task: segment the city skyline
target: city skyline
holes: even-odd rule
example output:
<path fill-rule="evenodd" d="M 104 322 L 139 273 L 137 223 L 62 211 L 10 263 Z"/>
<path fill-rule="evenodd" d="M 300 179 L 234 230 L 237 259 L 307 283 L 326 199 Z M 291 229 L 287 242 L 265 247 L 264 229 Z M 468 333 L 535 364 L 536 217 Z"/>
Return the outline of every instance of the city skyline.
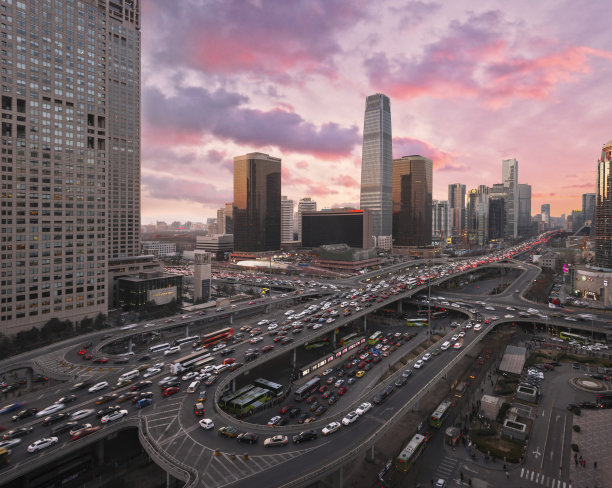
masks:
<path fill-rule="evenodd" d="M 533 184 L 533 209 L 550 202 L 552 215 L 568 214 L 580 207 L 581 193 L 594 192 L 599 149 L 611 136 L 607 123 L 607 82 L 612 70 L 612 55 L 607 42 L 604 5 L 592 3 L 581 5 L 541 2 L 536 4 L 489 2 L 484 7 L 458 2 L 448 6 L 422 2 L 390 2 L 379 8 L 360 2 L 276 2 L 269 0 L 244 4 L 231 1 L 215 3 L 215 18 L 208 16 L 211 2 L 190 0 L 178 3 L 169 11 L 165 2 L 150 0 L 143 5 L 143 113 L 142 202 L 143 224 L 158 220 L 203 220 L 232 198 L 232 157 L 256 151 L 277 155 L 283 159 L 282 192 L 295 201 L 307 196 L 316 199 L 321 207 L 359 204 L 363 99 L 374 92 L 386 93 L 393 104 L 394 158 L 417 153 L 434 161 L 434 199 L 445 200 L 448 183 L 462 182 L 468 189 L 499 182 L 499 165 L 503 159 L 515 158 L 521 162 L 521 182 Z M 248 29 L 248 39 L 238 34 Z"/>

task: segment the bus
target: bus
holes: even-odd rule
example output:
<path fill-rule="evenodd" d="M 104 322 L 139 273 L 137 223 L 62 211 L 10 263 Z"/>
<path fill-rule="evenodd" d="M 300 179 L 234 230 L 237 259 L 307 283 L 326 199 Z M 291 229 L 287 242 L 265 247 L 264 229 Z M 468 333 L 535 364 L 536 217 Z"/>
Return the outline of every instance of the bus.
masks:
<path fill-rule="evenodd" d="M 310 350 L 328 346 L 330 345 L 326 339 L 319 341 L 305 344 L 304 347 L 305 350 Z"/>
<path fill-rule="evenodd" d="M 251 410 L 256 409 L 263 406 L 272 399 L 272 393 L 267 389 L 259 387 L 255 387 L 241 396 L 231 401 L 228 405 L 229 410 L 238 415 L 245 415 Z"/>
<path fill-rule="evenodd" d="M 450 412 L 450 407 L 454 404 L 449 400 L 445 400 L 437 407 L 430 417 L 429 422 L 432 427 L 436 428 L 440 428 L 442 424 Z"/>
<path fill-rule="evenodd" d="M 234 392 L 230 392 L 226 395 L 222 396 L 219 403 L 221 407 L 228 409 L 230 403 L 234 400 L 238 398 L 255 388 L 255 385 L 249 384 Z"/>
<path fill-rule="evenodd" d="M 213 346 L 218 343 L 233 338 L 233 328 L 229 327 L 201 336 L 199 342 L 202 347 L 207 348 Z"/>
<path fill-rule="evenodd" d="M 173 341 L 172 346 L 180 346 L 187 343 L 192 343 L 200 340 L 200 336 L 190 336 Z"/>
<path fill-rule="evenodd" d="M 368 342 L 369 345 L 374 345 L 378 343 L 382 335 L 382 333 L 381 331 L 377 331 L 369 337 Z"/>
<path fill-rule="evenodd" d="M 406 321 L 406 325 L 410 327 L 419 327 L 426 326 L 429 324 L 428 323 L 427 319 L 423 318 L 407 318 Z"/>
<path fill-rule="evenodd" d="M 172 374 L 178 374 L 186 370 L 191 369 L 200 368 L 202 363 L 200 361 L 211 358 L 211 353 L 205 350 L 201 350 L 178 359 L 172 361 L 170 366 L 170 370 Z"/>
<path fill-rule="evenodd" d="M 399 471 L 406 472 L 416 460 L 426 446 L 426 441 L 424 436 L 420 434 L 415 434 L 406 447 L 400 453 L 396 460 L 395 468 Z"/>
<path fill-rule="evenodd" d="M 297 401 L 301 401 L 308 397 L 312 393 L 317 390 L 320 385 L 321 381 L 320 376 L 315 376 L 303 385 L 296 389 L 294 393 L 294 399 Z"/>
<path fill-rule="evenodd" d="M 201 359 L 197 361 L 191 365 L 191 370 L 196 371 L 200 370 L 206 366 L 210 364 L 214 363 L 215 359 L 213 356 L 209 356 Z"/>
<path fill-rule="evenodd" d="M 583 344 L 587 342 L 587 338 L 583 336 L 577 334 L 566 332 L 560 332 L 559 335 L 560 338 L 565 340 L 574 341 Z"/>
<path fill-rule="evenodd" d="M 339 346 L 343 346 L 347 344 L 350 340 L 357 336 L 357 332 L 353 332 L 341 338 L 338 343 Z"/>
<path fill-rule="evenodd" d="M 171 347 L 169 343 L 165 343 L 161 344 L 158 344 L 150 347 L 149 350 L 152 354 L 153 353 L 159 352 L 167 350 Z"/>
<path fill-rule="evenodd" d="M 448 316 L 448 312 L 445 310 L 441 310 L 443 311 L 438 311 L 431 313 L 431 317 L 432 319 L 445 318 Z"/>
<path fill-rule="evenodd" d="M 263 378 L 257 378 L 253 383 L 255 386 L 268 389 L 272 393 L 274 397 L 278 397 L 282 395 L 284 391 L 283 387 L 281 384 L 270 381 Z"/>

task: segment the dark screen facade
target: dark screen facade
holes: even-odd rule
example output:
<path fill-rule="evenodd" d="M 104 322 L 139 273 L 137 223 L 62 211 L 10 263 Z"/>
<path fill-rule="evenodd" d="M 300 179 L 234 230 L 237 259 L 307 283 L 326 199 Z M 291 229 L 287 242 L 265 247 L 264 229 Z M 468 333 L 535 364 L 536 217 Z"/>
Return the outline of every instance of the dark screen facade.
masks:
<path fill-rule="evenodd" d="M 256 252 L 276 250 L 280 250 L 281 208 L 281 160 L 261 153 L 251 153 L 246 155 L 234 158 L 234 197 L 233 220 L 234 250 Z"/>
<path fill-rule="evenodd" d="M 333 244 L 346 244 L 351 247 L 358 248 L 364 248 L 363 238 L 364 212 L 335 213 L 318 212 L 316 213 L 302 213 L 302 246 L 310 248 Z"/>

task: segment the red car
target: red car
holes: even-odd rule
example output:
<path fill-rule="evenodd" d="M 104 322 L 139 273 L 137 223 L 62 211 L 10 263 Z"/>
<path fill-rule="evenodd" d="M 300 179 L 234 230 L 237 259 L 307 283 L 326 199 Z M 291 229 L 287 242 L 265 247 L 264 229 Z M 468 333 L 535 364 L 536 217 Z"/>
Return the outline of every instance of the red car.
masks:
<path fill-rule="evenodd" d="M 101 358 L 96 358 L 92 361 L 95 363 L 101 363 L 103 364 L 107 362 L 108 360 L 108 358 L 104 357 L 99 357 Z"/>
<path fill-rule="evenodd" d="M 284 414 L 291 410 L 293 407 L 293 405 L 284 405 L 286 406 L 282 406 L 279 411 L 280 411 L 280 414 Z"/>
<path fill-rule="evenodd" d="M 323 393 L 327 390 L 328 386 L 326 385 L 322 385 L 319 389 L 320 394 L 321 393 Z"/>
<path fill-rule="evenodd" d="M 307 397 L 305 401 L 307 402 L 305 403 L 311 403 L 317 399 L 315 396 L 311 396 Z"/>
<path fill-rule="evenodd" d="M 72 438 L 72 440 L 76 440 L 91 434 L 98 431 L 100 428 L 100 426 L 92 426 L 94 427 L 90 427 L 79 430 Z"/>
<path fill-rule="evenodd" d="M 261 351 L 264 353 L 271 351 L 275 348 L 274 347 L 273 345 L 267 345 L 263 347 L 262 346 Z"/>
<path fill-rule="evenodd" d="M 225 364 L 229 365 L 233 364 L 236 360 L 235 358 L 228 358 L 224 359 L 222 364 Z"/>
<path fill-rule="evenodd" d="M 85 349 L 82 349 L 78 351 L 78 354 L 82 356 L 88 353 L 87 352 Z"/>
<path fill-rule="evenodd" d="M 91 360 L 93 356 L 91 355 L 93 354 L 84 354 L 86 355 L 82 355 L 82 359 L 87 360 Z"/>
<path fill-rule="evenodd" d="M 166 397 L 173 395 L 179 392 L 181 390 L 177 387 L 168 387 L 170 388 L 166 388 L 163 392 L 163 396 Z"/>
<path fill-rule="evenodd" d="M 347 387 L 342 387 L 338 389 L 337 392 L 338 395 L 341 396 L 345 393 L 346 393 L 347 389 Z"/>

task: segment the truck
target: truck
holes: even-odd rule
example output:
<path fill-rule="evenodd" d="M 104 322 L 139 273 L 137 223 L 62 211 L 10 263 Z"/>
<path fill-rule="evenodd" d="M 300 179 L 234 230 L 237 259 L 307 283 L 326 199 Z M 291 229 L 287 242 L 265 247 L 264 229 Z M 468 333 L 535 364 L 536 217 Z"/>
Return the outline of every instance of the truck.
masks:
<path fill-rule="evenodd" d="M 454 392 L 454 396 L 458 398 L 461 398 L 464 394 L 467 389 L 467 384 L 464 382 L 460 382 L 456 387 Z"/>

